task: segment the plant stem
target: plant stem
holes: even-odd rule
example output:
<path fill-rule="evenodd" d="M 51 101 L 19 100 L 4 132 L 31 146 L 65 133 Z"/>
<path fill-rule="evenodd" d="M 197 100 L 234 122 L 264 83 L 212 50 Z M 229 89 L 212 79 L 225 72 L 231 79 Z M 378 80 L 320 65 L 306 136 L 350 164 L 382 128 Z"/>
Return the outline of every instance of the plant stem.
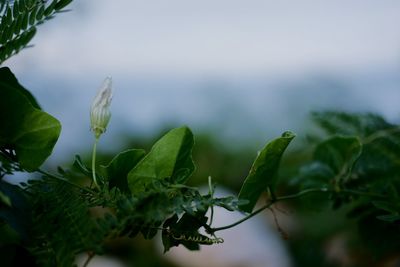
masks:
<path fill-rule="evenodd" d="M 93 191 L 87 188 L 80 185 L 74 183 L 68 180 L 61 177 L 57 176 L 53 174 L 51 174 L 43 170 L 39 169 L 36 171 L 44 175 L 57 180 L 61 181 L 78 188 L 89 193 L 93 193 Z"/>
<path fill-rule="evenodd" d="M 269 202 L 255 211 L 238 221 L 229 225 L 213 228 L 209 228 L 206 230 L 210 233 L 213 233 L 217 231 L 228 229 L 238 225 L 247 220 L 251 218 L 264 210 L 270 208 L 273 204 L 277 202 L 286 200 L 295 199 L 311 193 L 322 192 L 332 192 L 334 191 L 327 189 L 329 188 L 309 188 L 311 189 L 306 189 L 295 194 L 285 196 L 277 197 L 273 199 L 269 200 Z M 363 196 L 378 197 L 385 197 L 385 196 L 373 193 L 357 191 L 355 190 L 343 189 L 338 193 L 345 193 L 359 195 Z"/>
<path fill-rule="evenodd" d="M 279 201 L 287 200 L 291 199 L 295 199 L 307 194 L 311 193 L 320 192 L 326 192 L 330 191 L 326 188 L 310 188 L 312 189 L 307 189 L 299 192 L 295 194 L 279 197 L 274 198 L 276 199 L 271 200 L 265 205 L 238 221 L 229 225 L 209 229 L 210 233 L 214 233 L 214 232 L 223 230 L 231 228 L 240 224 L 251 218 L 264 210 L 269 208 L 275 203 Z"/>
<path fill-rule="evenodd" d="M 96 136 L 95 141 L 93 146 L 92 157 L 92 173 L 93 181 L 95 185 L 98 189 L 100 188 L 97 182 L 96 175 L 96 169 L 95 171 L 96 163 L 96 155 L 97 145 L 99 138 L 97 137 Z"/>
<path fill-rule="evenodd" d="M 95 255 L 93 252 L 88 252 L 88 257 L 84 263 L 82 267 L 87 267 L 90 262 Z"/>
<path fill-rule="evenodd" d="M 211 197 L 212 199 L 214 194 L 214 189 L 212 185 L 212 179 L 210 175 L 208 178 L 209 193 Z M 211 226 L 213 222 L 214 212 L 214 206 L 211 206 L 211 208 L 210 221 L 209 226 Z"/>
<path fill-rule="evenodd" d="M 270 207 L 270 206 L 275 202 L 271 201 L 270 202 L 253 212 L 240 220 L 236 222 L 229 225 L 223 226 L 221 227 L 211 228 L 210 231 L 212 233 L 223 230 L 231 228 L 240 224 L 245 221 L 249 219 L 266 209 Z"/>

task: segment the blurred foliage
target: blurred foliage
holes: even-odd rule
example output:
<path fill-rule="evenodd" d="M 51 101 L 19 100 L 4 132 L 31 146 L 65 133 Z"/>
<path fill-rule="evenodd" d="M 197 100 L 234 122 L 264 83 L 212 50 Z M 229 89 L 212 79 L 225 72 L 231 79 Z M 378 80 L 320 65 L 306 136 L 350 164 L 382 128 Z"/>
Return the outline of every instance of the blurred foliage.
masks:
<path fill-rule="evenodd" d="M 71 0 L 55 0 L 51 1 L 33 0 L 2 0 L 0 3 L 0 14 L 1 18 L 0 25 L 0 65 L 7 59 L 16 54 L 28 46 L 37 31 L 37 26 L 54 17 L 56 13 L 60 12 L 73 1 Z"/>
<path fill-rule="evenodd" d="M 88 263 L 94 255 L 109 254 L 118 255 L 129 264 L 151 266 L 168 265 L 162 259 L 152 253 L 141 256 L 144 250 L 139 244 L 151 245 L 142 239 L 154 239 L 160 231 L 165 252 L 180 244 L 191 250 L 199 250 L 201 245 L 211 245 L 223 242 L 216 233 L 236 226 L 266 209 L 274 208 L 276 203 L 285 201 L 287 206 L 295 211 L 292 217 L 297 228 L 290 233 L 289 246 L 297 266 L 399 266 L 400 256 L 400 128 L 376 114 L 354 114 L 332 111 L 311 114 L 321 131 L 308 136 L 309 143 L 284 157 L 284 153 L 295 135 L 289 131 L 268 142 L 258 153 L 246 151 L 232 153 L 205 136 L 198 139 L 197 148 L 191 130 L 185 126 L 168 131 L 144 146 L 129 144 L 128 149 L 117 154 L 100 157 L 106 163 L 97 173 L 78 154 L 67 168 L 58 167 L 55 174 L 39 168 L 51 153 L 60 133 L 61 126 L 57 119 L 43 111 L 33 95 L 19 83 L 10 69 L 3 67 L 0 72 L 0 258 L 3 266 L 74 266 L 77 254 L 88 254 Z M 58 0 L 48 1 L 24 0 L 4 1 L 0 1 L 0 63 L 29 45 L 36 31 L 36 26 L 47 21 L 70 4 L 72 0 Z M 231 211 L 245 211 L 243 219 L 221 227 L 212 227 L 214 206 Z M 214 197 L 215 185 L 214 180 L 240 192 L 238 196 Z M 28 182 L 16 185 L 9 182 L 18 171 Z M 202 193 L 195 185 L 202 184 L 208 180 L 208 192 Z M 127 247 L 136 253 L 129 256 L 123 252 Z M 255 203 L 261 199 L 264 205 L 255 208 Z M 92 177 L 98 179 L 99 185 L 94 187 Z M 139 243 L 130 243 L 135 236 Z M 277 171 L 283 158 L 283 168 Z"/>

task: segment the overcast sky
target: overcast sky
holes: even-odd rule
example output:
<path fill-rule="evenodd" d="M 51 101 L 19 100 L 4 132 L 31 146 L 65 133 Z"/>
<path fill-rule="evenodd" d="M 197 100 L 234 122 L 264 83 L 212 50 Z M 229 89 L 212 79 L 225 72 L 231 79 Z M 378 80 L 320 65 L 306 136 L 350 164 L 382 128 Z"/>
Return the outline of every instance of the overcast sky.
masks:
<path fill-rule="evenodd" d="M 164 127 L 167 123 L 186 124 L 195 128 L 215 127 L 214 136 L 226 138 L 241 136 L 259 145 L 283 131 L 304 128 L 304 119 L 310 110 L 330 108 L 378 112 L 399 122 L 400 76 L 400 1 L 352 0 L 323 1 L 229 0 L 148 0 L 144 1 L 124 0 L 75 0 L 70 12 L 57 15 L 55 19 L 42 25 L 33 41 L 34 47 L 23 51 L 7 62 L 22 83 L 34 93 L 47 111 L 60 119 L 64 127 L 57 149 L 86 149 L 90 147 L 88 107 L 105 76 L 112 75 L 116 89 L 112 106 L 113 117 L 107 136 L 112 144 L 117 138 L 112 134 L 119 131 L 148 132 Z M 82 142 L 89 143 L 84 148 Z"/>
<path fill-rule="evenodd" d="M 124 0 L 113 1 L 105 0 L 76 0 L 71 7 L 72 12 L 58 16 L 55 20 L 44 25 L 33 42 L 38 46 L 21 54 L 16 61 L 21 68 L 28 67 L 40 58 L 41 65 L 46 71 L 79 75 L 83 72 L 96 74 L 112 72 L 121 73 L 171 73 L 202 75 L 242 75 L 258 73 L 297 72 L 322 69 L 337 70 L 398 65 L 400 54 L 400 31 L 398 27 L 400 23 L 400 1 L 353 0 L 339 1 L 285 1 L 251 0 L 247 1 L 229 0 L 205 0 L 199 1 L 177 0 L 148 0 L 144 1 Z"/>

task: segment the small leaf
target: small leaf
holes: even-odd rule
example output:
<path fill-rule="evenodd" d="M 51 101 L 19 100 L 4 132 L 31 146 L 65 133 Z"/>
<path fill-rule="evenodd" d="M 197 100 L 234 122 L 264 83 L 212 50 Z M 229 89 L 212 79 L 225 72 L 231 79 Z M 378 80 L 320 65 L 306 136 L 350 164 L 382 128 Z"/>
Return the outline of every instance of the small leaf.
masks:
<path fill-rule="evenodd" d="M 19 6 L 18 1 L 14 1 L 13 8 L 13 15 L 15 19 L 19 14 Z"/>
<path fill-rule="evenodd" d="M 68 5 L 73 1 L 71 0 L 60 0 L 55 6 L 55 10 L 58 11 L 62 9 Z"/>
<path fill-rule="evenodd" d="M 102 166 L 105 171 L 109 181 L 110 188 L 115 187 L 119 188 L 122 192 L 129 192 L 127 180 L 128 173 L 130 172 L 145 155 L 145 151 L 140 149 L 131 149 L 122 152 L 115 156 L 107 166 Z"/>
<path fill-rule="evenodd" d="M 194 170 L 195 168 L 191 154 L 194 142 L 192 132 L 186 127 L 180 127 L 172 130 L 165 135 L 153 146 L 151 150 L 128 174 L 128 186 L 132 193 L 138 193 L 144 191 L 147 185 L 149 185 L 155 179 L 160 179 L 171 178 L 173 183 L 184 183 Z"/>
<path fill-rule="evenodd" d="M 267 144 L 257 157 L 254 162 L 247 177 L 244 182 L 240 191 L 238 198 L 242 200 L 249 200 L 247 204 L 238 206 L 242 211 L 251 212 L 261 194 L 269 188 L 272 192 L 277 181 L 276 175 L 281 158 L 284 152 L 289 144 L 295 136 L 295 134 L 291 132 L 284 132 L 281 137 L 275 139 Z"/>
<path fill-rule="evenodd" d="M 10 198 L 2 192 L 0 190 L 0 203 L 2 203 L 9 207 L 11 207 L 12 204 Z"/>
<path fill-rule="evenodd" d="M 384 210 L 389 212 L 394 213 L 400 212 L 400 204 L 397 204 L 397 200 L 395 203 L 393 203 L 385 201 L 373 201 L 372 204 L 379 209 Z"/>
<path fill-rule="evenodd" d="M 32 25 L 34 24 L 36 20 L 36 16 L 39 9 L 39 5 L 35 5 L 32 11 L 30 12 L 29 17 L 29 24 Z"/>
<path fill-rule="evenodd" d="M 57 3 L 57 0 L 53 0 L 50 5 L 47 5 L 49 6 L 45 9 L 44 14 L 47 17 L 51 15 L 52 14 Z"/>
<path fill-rule="evenodd" d="M 42 4 L 41 4 L 37 12 L 36 16 L 36 20 L 38 20 L 38 21 L 42 20 L 45 10 L 45 6 Z"/>
<path fill-rule="evenodd" d="M 398 214 L 389 214 L 385 215 L 380 215 L 375 218 L 377 218 L 384 221 L 390 222 L 394 222 L 400 220 L 400 215 Z"/>
<path fill-rule="evenodd" d="M 29 13 L 28 12 L 24 14 L 23 13 L 23 18 L 21 28 L 22 26 L 22 29 L 26 30 L 28 26 L 29 17 Z"/>
<path fill-rule="evenodd" d="M 87 176 L 91 176 L 92 175 L 92 171 L 87 167 L 86 166 L 82 161 L 81 157 L 79 155 L 75 155 L 75 159 L 73 165 L 73 166 L 83 174 Z"/>

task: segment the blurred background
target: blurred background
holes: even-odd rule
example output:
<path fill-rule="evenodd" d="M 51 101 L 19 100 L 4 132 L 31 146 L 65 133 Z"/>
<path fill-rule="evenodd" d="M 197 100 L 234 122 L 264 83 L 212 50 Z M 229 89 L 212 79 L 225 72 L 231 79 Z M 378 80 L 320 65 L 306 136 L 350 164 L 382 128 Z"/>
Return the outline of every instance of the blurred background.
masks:
<path fill-rule="evenodd" d="M 197 139 L 195 154 L 198 169 L 192 183 L 198 185 L 205 183 L 209 174 L 223 187 L 233 193 L 237 192 L 258 150 L 269 140 L 290 129 L 299 135 L 285 161 L 289 167 L 282 172 L 289 176 L 306 153 L 302 150 L 307 135 L 314 128 L 307 115 L 312 111 L 332 109 L 336 110 L 379 113 L 393 123 L 399 123 L 400 81 L 400 1 L 293 1 L 236 0 L 204 1 L 162 0 L 138 1 L 75 0 L 70 11 L 42 26 L 33 42 L 35 46 L 22 52 L 6 62 L 26 88 L 32 91 L 46 111 L 58 118 L 64 127 L 53 156 L 46 162 L 50 169 L 61 162 L 70 163 L 74 154 L 89 155 L 93 140 L 89 127 L 89 110 L 90 104 L 104 78 L 109 75 L 113 76 L 115 92 L 112 107 L 112 118 L 107 132 L 101 140 L 99 149 L 104 159 L 109 158 L 122 149 L 137 147 L 149 149 L 156 138 L 170 128 L 186 124 L 193 130 Z M 304 233 L 300 219 L 296 221 L 290 207 L 282 207 L 286 211 L 278 214 L 282 226 L 293 238 L 287 242 L 280 236 L 270 214 L 265 214 L 226 234 L 225 240 L 233 239 L 218 248 L 204 248 L 201 253 L 187 252 L 179 247 L 163 257 L 157 245 L 142 240 L 122 241 L 109 251 L 121 260 L 121 266 L 203 266 L 206 258 L 209 266 L 322 266 L 321 262 L 335 266 L 351 266 L 340 239 L 340 233 L 324 241 L 321 232 L 334 231 L 342 223 L 335 214 L 338 222 L 329 229 L 308 225 L 313 240 L 296 239 L 296 233 Z M 321 222 L 332 220 L 333 214 L 315 214 Z M 221 223 L 234 221 L 237 215 L 221 215 Z M 248 240 L 246 245 L 236 244 L 235 239 Z"/>

